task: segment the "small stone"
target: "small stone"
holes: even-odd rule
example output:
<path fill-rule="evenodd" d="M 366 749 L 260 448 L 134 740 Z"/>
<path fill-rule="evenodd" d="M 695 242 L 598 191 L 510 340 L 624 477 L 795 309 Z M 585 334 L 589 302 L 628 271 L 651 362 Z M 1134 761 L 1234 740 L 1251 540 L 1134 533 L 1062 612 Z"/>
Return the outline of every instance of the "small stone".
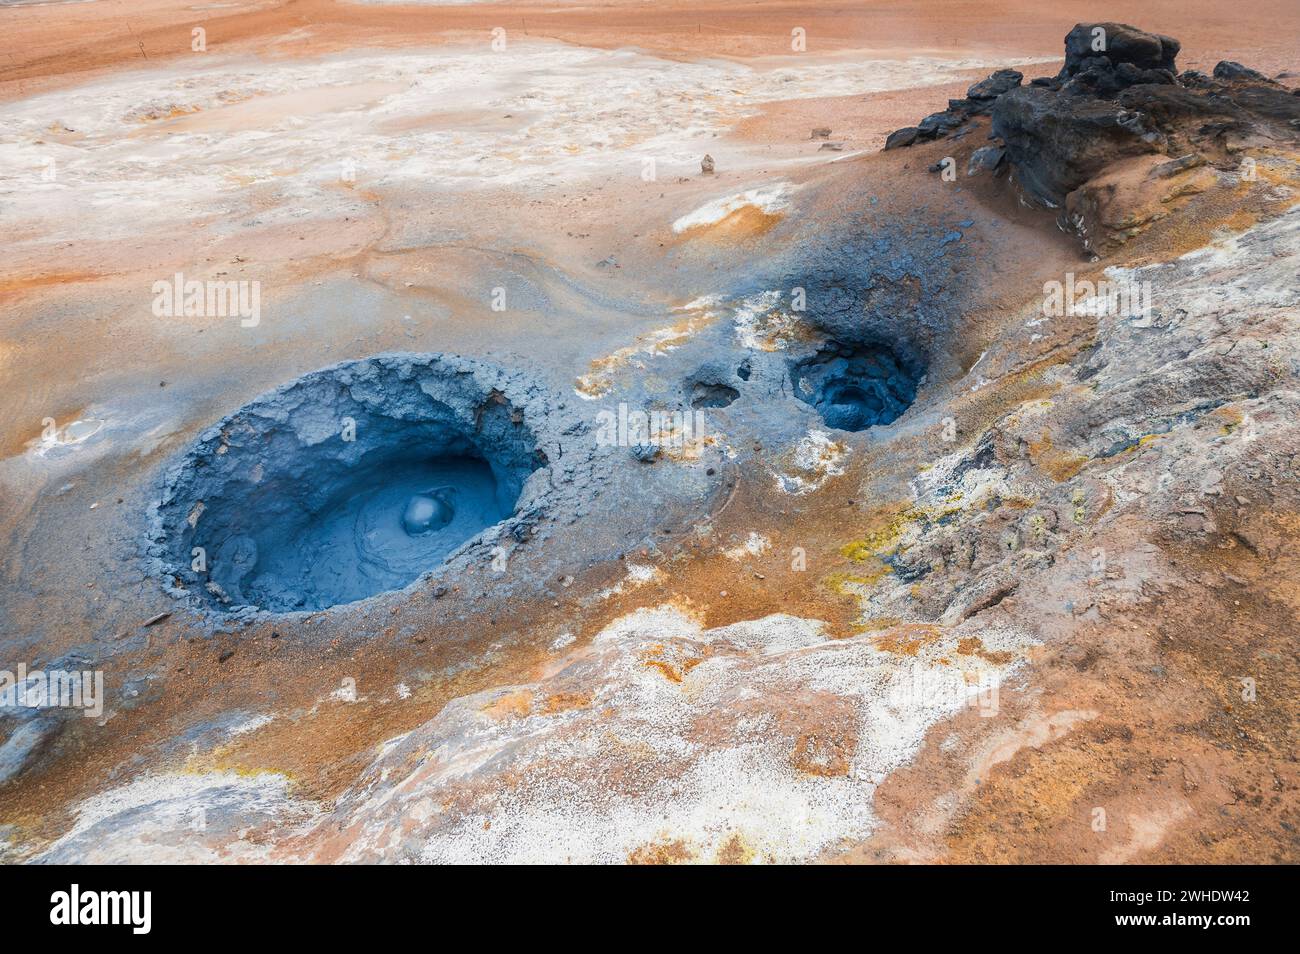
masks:
<path fill-rule="evenodd" d="M 1205 159 L 1194 153 L 1189 153 L 1172 160 L 1162 163 L 1152 170 L 1152 175 L 1162 178 L 1169 178 L 1188 170 L 1205 164 Z"/>
<path fill-rule="evenodd" d="M 1003 162 L 1005 157 L 1005 149 L 1000 146 L 991 145 L 981 147 L 975 150 L 970 157 L 966 173 L 968 177 L 973 176 L 982 171 L 996 171 Z"/>
<path fill-rule="evenodd" d="M 702 174 L 709 175 L 714 174 L 715 168 L 715 163 L 713 158 L 709 154 L 705 154 L 701 162 L 701 168 Z"/>
<path fill-rule="evenodd" d="M 219 655 L 218 660 L 219 664 L 223 664 L 235 655 L 235 650 L 229 649 L 224 651 Z"/>

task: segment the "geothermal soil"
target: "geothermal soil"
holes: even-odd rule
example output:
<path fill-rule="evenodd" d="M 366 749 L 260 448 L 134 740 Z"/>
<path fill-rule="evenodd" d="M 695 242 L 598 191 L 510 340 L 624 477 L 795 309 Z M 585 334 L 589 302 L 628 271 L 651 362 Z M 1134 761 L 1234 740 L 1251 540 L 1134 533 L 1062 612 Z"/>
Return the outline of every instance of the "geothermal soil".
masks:
<path fill-rule="evenodd" d="M 1297 694 L 1300 222 L 1295 148 L 1252 146 L 1259 176 L 1201 168 L 1126 243 L 1097 259 L 1002 177 L 965 174 L 986 133 L 881 152 L 887 134 L 940 109 L 999 67 L 1052 76 L 1074 23 L 1112 18 L 1181 40 L 1180 70 L 1237 60 L 1295 88 L 1300 17 L 1293 2 L 1027 3 L 493 4 L 0 2 L 0 669 L 103 671 L 102 713 L 0 703 L 0 856 L 12 861 L 1297 862 Z M 1043 315 L 1044 288 L 1068 275 L 1149 282 L 1151 313 Z M 243 283 L 245 310 L 219 314 L 159 300 L 174 282 Z M 665 447 L 629 435 L 628 415 L 677 412 Z M 875 301 L 868 343 L 849 301 Z M 211 549 L 220 570 L 195 570 L 195 546 Z M 955 155 L 955 182 L 930 170 Z"/>

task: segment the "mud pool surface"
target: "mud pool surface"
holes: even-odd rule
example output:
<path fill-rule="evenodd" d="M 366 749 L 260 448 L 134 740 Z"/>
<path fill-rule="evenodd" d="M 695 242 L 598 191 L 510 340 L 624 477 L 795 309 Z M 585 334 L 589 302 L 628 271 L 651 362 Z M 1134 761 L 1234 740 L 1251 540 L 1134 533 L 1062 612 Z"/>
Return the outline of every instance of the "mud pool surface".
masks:
<path fill-rule="evenodd" d="M 462 543 L 509 515 L 496 501 L 496 483 L 486 462 L 471 458 L 440 458 L 425 462 L 381 465 L 353 477 L 319 513 L 309 514 L 299 526 L 269 528 L 260 545 L 255 538 L 228 538 L 217 553 L 218 565 L 233 541 L 254 540 L 253 558 L 245 558 L 247 603 L 271 609 L 317 609 L 351 601 L 406 585 L 424 571 L 434 567 Z M 235 602 L 240 601 L 234 575 L 214 572 L 214 577 Z"/>

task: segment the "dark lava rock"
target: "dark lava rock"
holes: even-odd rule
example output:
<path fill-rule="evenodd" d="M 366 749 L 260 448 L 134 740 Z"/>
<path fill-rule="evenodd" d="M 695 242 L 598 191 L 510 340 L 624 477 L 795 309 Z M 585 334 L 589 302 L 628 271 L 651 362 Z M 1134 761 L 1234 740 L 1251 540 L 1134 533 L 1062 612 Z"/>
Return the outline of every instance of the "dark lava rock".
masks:
<path fill-rule="evenodd" d="M 921 372 L 920 368 L 902 359 L 888 347 L 880 345 L 862 347 L 831 341 L 816 354 L 797 363 L 790 369 L 796 397 L 817 409 L 828 426 L 841 430 L 857 431 L 896 420 L 912 404 Z"/>
<path fill-rule="evenodd" d="M 918 142 L 931 141 L 959 130 L 972 116 L 987 115 L 997 98 L 1010 90 L 1018 87 L 1024 76 L 1016 70 L 1004 69 L 971 86 L 966 99 L 950 99 L 946 110 L 928 115 L 914 127 L 905 127 L 890 134 L 884 146 L 886 150 L 910 146 Z"/>
<path fill-rule="evenodd" d="M 917 126 L 920 136 L 928 138 L 936 138 L 955 129 L 962 123 L 964 116 L 957 114 L 953 111 L 949 110 L 928 115 Z"/>
<path fill-rule="evenodd" d="M 1116 161 L 1153 152 L 1181 158 L 1160 168 L 1157 178 L 1170 178 L 1206 162 L 1225 169 L 1236 165 L 1236 154 L 1252 145 L 1300 139 L 1300 94 L 1239 63 L 1224 60 L 1215 67 L 1213 77 L 1194 71 L 1177 74 L 1178 40 L 1121 23 L 1077 23 L 1065 38 L 1065 66 L 1056 77 L 1038 77 L 1025 87 L 1020 72 L 1002 69 L 970 87 L 965 100 L 950 100 L 948 108 L 890 136 L 885 148 L 896 148 L 945 137 L 955 141 L 973 129 L 972 117 L 992 115 L 990 139 L 1002 141 L 973 151 L 968 160 L 967 175 L 1009 166 L 1026 195 L 1051 208 L 1067 206 L 1067 198 Z"/>
<path fill-rule="evenodd" d="M 968 161 L 967 176 L 972 176 L 982 171 L 996 171 L 1003 162 L 1005 155 L 1005 147 L 990 145 L 975 150 Z"/>
<path fill-rule="evenodd" d="M 1013 69 L 1002 69 L 992 74 L 987 78 L 969 87 L 967 94 L 969 100 L 992 100 L 1019 86 L 1023 79 L 1023 74 Z"/>
<path fill-rule="evenodd" d="M 1062 205 L 1067 194 L 1077 188 L 1111 162 L 1121 157 L 1161 151 L 1164 140 L 1159 132 L 1147 125 L 1146 116 L 1107 101 L 1063 95 L 1044 88 L 1031 86 L 1015 89 L 996 100 L 993 112 L 992 134 L 1006 143 L 1006 156 L 1015 168 L 1021 184 L 1032 196 L 1053 207 Z"/>
<path fill-rule="evenodd" d="M 910 146 L 917 141 L 920 131 L 917 127 L 906 127 L 895 131 L 888 136 L 883 149 L 888 150 Z"/>
<path fill-rule="evenodd" d="M 1122 91 L 1136 85 L 1174 85 L 1178 81 L 1172 72 L 1158 69 L 1143 70 L 1130 63 L 1122 63 L 1117 66 L 1103 56 L 1087 61 L 1088 67 L 1077 73 L 1061 87 L 1062 91 L 1071 95 L 1083 95 L 1107 99 L 1113 98 Z"/>
<path fill-rule="evenodd" d="M 1300 116 L 1300 106 L 1286 88 L 1275 84 L 1248 83 L 1232 86 L 1212 81 L 1205 89 L 1189 89 L 1182 86 L 1162 86 L 1140 85 L 1125 90 L 1116 98 L 1120 106 L 1143 113 L 1151 123 L 1163 130 L 1219 123 L 1231 126 L 1242 132 L 1248 132 L 1264 122 L 1286 123 Z"/>
<path fill-rule="evenodd" d="M 1234 61 L 1221 61 L 1214 67 L 1213 74 L 1215 78 L 1226 82 L 1239 81 L 1261 82 L 1271 85 L 1276 85 L 1270 78 L 1259 72 Z"/>
<path fill-rule="evenodd" d="M 1181 47 L 1178 41 L 1166 36 L 1146 32 L 1130 25 L 1112 22 L 1090 24 L 1078 23 L 1065 37 L 1065 64 L 1062 76 L 1071 77 L 1093 67 L 1097 58 L 1103 58 L 1116 67 L 1128 63 L 1139 70 L 1163 70 L 1172 74 L 1176 74 L 1175 59 Z"/>

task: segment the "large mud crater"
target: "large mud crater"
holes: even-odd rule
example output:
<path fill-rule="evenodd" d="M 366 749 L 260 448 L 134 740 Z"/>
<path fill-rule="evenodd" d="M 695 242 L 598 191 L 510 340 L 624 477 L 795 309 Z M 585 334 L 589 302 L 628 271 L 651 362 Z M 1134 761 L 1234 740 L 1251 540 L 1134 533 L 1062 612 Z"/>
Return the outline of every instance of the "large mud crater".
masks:
<path fill-rule="evenodd" d="M 548 463 L 525 409 L 530 392 L 504 370 L 451 355 L 387 355 L 339 365 L 309 374 L 251 403 L 207 431 L 169 475 L 157 508 L 155 542 L 162 544 L 164 566 L 175 589 L 194 593 L 214 608 L 229 610 L 250 607 L 275 612 L 322 609 L 404 587 L 474 541 L 487 542 L 517 528 L 510 524 L 523 502 L 534 499 L 543 487 L 524 492 L 531 476 Z"/>

